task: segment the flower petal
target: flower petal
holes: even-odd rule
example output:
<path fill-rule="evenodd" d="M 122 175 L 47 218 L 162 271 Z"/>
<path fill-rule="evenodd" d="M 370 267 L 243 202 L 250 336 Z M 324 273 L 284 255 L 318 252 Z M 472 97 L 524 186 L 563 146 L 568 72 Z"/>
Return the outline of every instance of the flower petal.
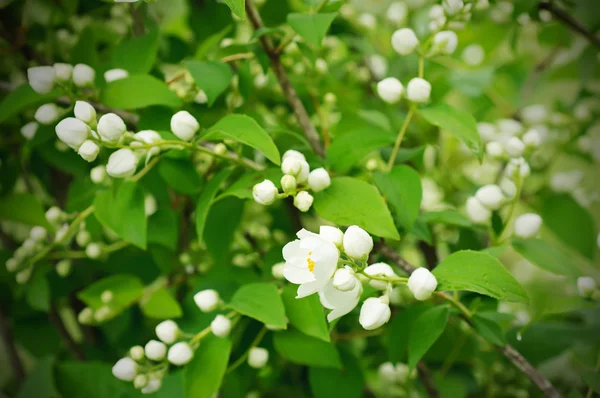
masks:
<path fill-rule="evenodd" d="M 302 284 L 312 282 L 316 280 L 315 275 L 311 273 L 307 267 L 301 268 L 293 266 L 292 264 L 286 263 L 284 266 L 283 274 L 286 279 L 290 282 L 296 284 Z"/>

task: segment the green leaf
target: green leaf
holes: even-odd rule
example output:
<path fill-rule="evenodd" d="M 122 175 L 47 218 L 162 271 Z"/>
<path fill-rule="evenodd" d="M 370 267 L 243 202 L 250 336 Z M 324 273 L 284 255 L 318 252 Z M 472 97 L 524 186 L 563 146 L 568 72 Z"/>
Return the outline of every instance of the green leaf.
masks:
<path fill-rule="evenodd" d="M 185 160 L 173 159 L 164 159 L 159 163 L 158 170 L 160 175 L 168 185 L 172 187 L 176 192 L 188 195 L 195 195 L 202 189 L 202 179 L 196 171 L 192 162 L 186 159 Z"/>
<path fill-rule="evenodd" d="M 459 109 L 453 107 L 445 103 L 440 103 L 419 109 L 419 113 L 430 123 L 448 132 L 464 142 L 469 149 L 481 160 L 483 159 L 483 145 L 476 126 L 476 122 L 473 116 Z"/>
<path fill-rule="evenodd" d="M 438 291 L 448 291 L 463 290 L 475 292 L 505 301 L 521 302 L 528 303 L 527 294 L 521 286 L 497 259 L 486 253 L 465 250 L 453 253 L 440 263 L 433 272 L 438 282 Z"/>
<path fill-rule="evenodd" d="M 363 397 L 364 384 L 365 384 L 364 376 L 356 358 L 349 354 L 342 352 L 343 370 L 327 368 L 313 367 L 309 367 L 309 381 L 312 393 L 315 398 L 330 398 L 334 397 L 355 398 Z"/>
<path fill-rule="evenodd" d="M 230 249 L 234 236 L 235 232 L 241 221 L 244 208 L 244 202 L 235 198 L 226 198 L 213 204 L 210 209 L 206 219 L 204 231 L 204 239 L 207 249 L 216 265 L 224 264 L 230 256 Z M 227 222 L 222 221 L 227 218 Z"/>
<path fill-rule="evenodd" d="M 245 0 L 224 0 L 225 4 L 230 8 L 232 12 L 242 20 L 246 19 L 245 18 Z"/>
<path fill-rule="evenodd" d="M 56 382 L 62 398 L 75 398 L 79 397 L 94 398 L 134 398 L 143 397 L 143 395 L 134 389 L 132 383 L 125 383 L 119 380 L 112 375 L 111 370 L 112 364 L 97 362 L 68 361 L 57 364 L 56 369 Z"/>
<path fill-rule="evenodd" d="M 177 214 L 167 206 L 159 206 L 157 211 L 148 218 L 148 236 L 147 240 L 149 244 L 156 243 L 172 250 L 177 248 L 179 233 Z"/>
<path fill-rule="evenodd" d="M 330 343 L 306 335 L 294 330 L 274 333 L 274 346 L 280 355 L 291 362 L 298 364 L 328 368 L 341 369 L 341 364 L 339 355 L 334 346 Z"/>
<path fill-rule="evenodd" d="M 29 305 L 34 309 L 45 312 L 48 312 L 50 308 L 51 293 L 50 292 L 50 285 L 44 274 L 38 271 L 27 285 L 26 298 Z"/>
<path fill-rule="evenodd" d="M 503 331 L 501 327 L 497 322 L 492 319 L 475 314 L 471 319 L 474 329 L 484 338 L 491 343 L 500 346 L 506 346 L 506 340 Z"/>
<path fill-rule="evenodd" d="M 197 86 L 204 91 L 207 97 L 209 106 L 212 106 L 215 101 L 229 86 L 233 77 L 233 73 L 229 65 L 223 62 L 211 61 L 186 61 L 185 64 Z"/>
<path fill-rule="evenodd" d="M 219 390 L 226 371 L 231 350 L 231 340 L 220 338 L 211 335 L 204 339 L 201 343 L 190 363 L 185 366 L 184 373 L 184 389 L 186 398 L 210 398 L 215 396 Z"/>
<path fill-rule="evenodd" d="M 0 105 L 0 123 L 2 123 L 25 110 L 44 103 L 49 102 L 60 95 L 60 93 L 56 91 L 41 95 L 35 92 L 28 83 L 24 83 L 4 97 Z"/>
<path fill-rule="evenodd" d="M 408 364 L 413 369 L 416 365 L 441 335 L 446 327 L 449 311 L 447 307 L 443 306 L 437 306 L 424 312 L 417 317 L 412 325 L 409 337 L 408 356 Z"/>
<path fill-rule="evenodd" d="M 393 239 L 400 239 L 387 205 L 374 186 L 366 182 L 350 177 L 333 178 L 330 187 L 323 191 L 315 193 L 314 208 L 319 215 L 325 219 L 340 225 L 356 225 L 377 236 Z"/>
<path fill-rule="evenodd" d="M 213 125 L 202 138 L 208 140 L 214 140 L 233 139 L 251 147 L 263 153 L 265 157 L 277 165 L 280 165 L 280 154 L 272 139 L 269 135 L 255 120 L 248 116 L 239 114 L 232 114 L 223 118 Z"/>
<path fill-rule="evenodd" d="M 238 289 L 231 299 L 229 306 L 240 313 L 253 318 L 267 325 L 271 325 L 277 328 L 286 328 L 286 317 L 283 303 L 275 285 L 267 283 L 256 283 L 245 285 Z"/>
<path fill-rule="evenodd" d="M 54 358 L 50 357 L 46 357 L 39 360 L 32 371 L 28 373 L 27 377 L 15 398 L 55 398 L 61 396 L 56 389 L 54 377 Z"/>
<path fill-rule="evenodd" d="M 394 143 L 396 134 L 382 129 L 367 126 L 353 131 L 336 138 L 331 144 L 327 151 L 327 160 L 331 167 L 342 172 L 349 170 L 352 166 L 356 166 L 358 162 L 368 154 L 382 147 L 388 146 Z"/>
<path fill-rule="evenodd" d="M 143 108 L 154 105 L 164 105 L 175 109 L 181 105 L 181 101 L 174 92 L 169 89 L 166 83 L 150 75 L 131 75 L 131 76 L 108 83 L 101 93 L 101 102 L 105 105 L 112 108 L 131 109 L 136 109 Z"/>
<path fill-rule="evenodd" d="M 295 13 L 291 13 L 287 15 L 287 22 L 296 32 L 308 42 L 320 47 L 322 39 L 326 34 L 332 22 L 338 14 L 336 13 L 308 14 Z"/>
<path fill-rule="evenodd" d="M 395 211 L 397 223 L 403 228 L 405 232 L 409 232 L 418 216 L 420 208 L 422 196 L 422 188 L 419 174 L 412 167 L 400 165 L 395 167 L 388 173 L 377 173 L 373 176 L 374 182 Z"/>
<path fill-rule="evenodd" d="M 420 216 L 422 220 L 428 224 L 443 224 L 467 228 L 469 228 L 473 226 L 472 222 L 464 215 L 455 210 L 442 210 L 440 211 L 428 212 L 424 213 Z"/>
<path fill-rule="evenodd" d="M 111 59 L 113 67 L 125 69 L 131 74 L 142 74 L 150 72 L 156 59 L 159 42 L 159 29 L 153 29 L 142 36 L 129 38 L 124 40 L 117 45 L 112 52 Z"/>
<path fill-rule="evenodd" d="M 421 304 L 404 308 L 404 309 L 394 316 L 390 322 L 388 333 L 388 350 L 389 360 L 395 363 L 406 361 L 406 356 L 409 343 L 410 330 L 414 322 L 422 313 L 431 307 L 427 304 Z"/>
<path fill-rule="evenodd" d="M 182 317 L 183 313 L 181 307 L 176 299 L 164 288 L 160 288 L 153 293 L 147 298 L 140 301 L 140 308 L 146 317 L 158 319 L 169 319 Z"/>
<path fill-rule="evenodd" d="M 44 210 L 41 204 L 35 196 L 30 194 L 10 194 L 0 199 L 0 220 L 15 221 L 33 226 L 38 225 L 49 228 L 50 226 L 46 220 Z"/>
<path fill-rule="evenodd" d="M 221 171 L 209 180 L 201 194 L 197 202 L 195 215 L 197 236 L 198 240 L 203 240 L 204 233 L 204 229 L 209 209 L 219 189 L 224 181 L 228 178 L 232 171 L 231 169 L 226 169 Z"/>
<path fill-rule="evenodd" d="M 133 304 L 142 297 L 144 290 L 144 286 L 137 276 L 123 274 L 119 274 L 104 278 L 90 285 L 83 290 L 77 293 L 77 297 L 93 310 L 97 310 L 102 307 L 106 306 L 111 309 L 106 320 L 114 317 Z M 111 291 L 113 296 L 109 303 L 104 303 L 101 299 L 101 294 L 106 291 Z"/>
<path fill-rule="evenodd" d="M 541 268 L 558 275 L 565 275 L 574 277 L 579 276 L 578 267 L 574 264 L 570 255 L 555 245 L 552 245 L 545 241 L 540 239 L 513 239 L 512 244 L 513 248 L 527 259 L 527 260 Z"/>
<path fill-rule="evenodd" d="M 308 296 L 300 299 L 296 299 L 296 294 L 297 287 L 294 285 L 288 285 L 283 290 L 282 295 L 282 299 L 285 307 L 285 311 L 290 323 L 301 332 L 305 334 L 330 343 L 329 329 L 326 321 L 324 312 L 318 296 L 314 295 Z"/>

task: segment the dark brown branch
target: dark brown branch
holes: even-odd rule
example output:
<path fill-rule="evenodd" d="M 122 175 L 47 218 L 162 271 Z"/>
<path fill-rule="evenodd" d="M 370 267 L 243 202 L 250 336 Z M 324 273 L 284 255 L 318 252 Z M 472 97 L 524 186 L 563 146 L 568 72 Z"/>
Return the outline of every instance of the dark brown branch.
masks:
<path fill-rule="evenodd" d="M 564 10 L 557 6 L 551 2 L 540 2 L 538 6 L 539 10 L 546 10 L 550 12 L 556 19 L 568 27 L 572 30 L 578 33 L 586 38 L 594 45 L 600 49 L 600 38 L 593 33 L 588 30 L 583 24 L 568 13 Z"/>
<path fill-rule="evenodd" d="M 143 18 L 141 11 L 141 6 L 137 5 L 134 3 L 130 3 L 130 9 L 131 15 L 133 19 L 133 30 L 134 36 L 140 36 L 144 34 L 145 30 Z"/>
<path fill-rule="evenodd" d="M 430 398 L 439 398 L 440 396 L 439 392 L 433 382 L 433 378 L 429 369 L 422 361 L 417 364 L 417 371 L 419 379 L 425 390 L 427 394 Z"/>
<path fill-rule="evenodd" d="M 11 328 L 5 315 L 1 307 L 0 310 L 0 334 L 8 355 L 11 365 L 13 373 L 15 377 L 19 384 L 21 384 L 25 378 L 25 373 L 23 364 L 16 348 Z"/>
<path fill-rule="evenodd" d="M 84 354 L 79 345 L 77 345 L 66 328 L 54 304 L 51 304 L 50 309 L 48 315 L 50 320 L 54 325 L 62 339 L 65 343 L 68 349 L 76 359 L 81 360 L 85 360 Z"/>

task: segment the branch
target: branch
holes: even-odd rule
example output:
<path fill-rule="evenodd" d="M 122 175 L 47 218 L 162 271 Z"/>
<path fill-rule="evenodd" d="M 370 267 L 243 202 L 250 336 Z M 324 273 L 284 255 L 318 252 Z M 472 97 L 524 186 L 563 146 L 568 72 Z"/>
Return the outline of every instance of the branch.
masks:
<path fill-rule="evenodd" d="M 141 13 L 141 8 L 133 3 L 129 5 L 132 18 L 133 18 L 133 28 L 134 36 L 140 36 L 144 34 L 145 30 L 144 24 L 143 17 Z"/>
<path fill-rule="evenodd" d="M 433 381 L 431 373 L 428 367 L 421 361 L 417 365 L 417 371 L 419 379 L 425 390 L 427 394 L 430 398 L 439 398 L 440 396 L 439 392 L 436 387 Z"/>
<path fill-rule="evenodd" d="M 16 348 L 13 336 L 12 331 L 5 315 L 2 309 L 0 307 L 0 334 L 8 355 L 14 375 L 17 380 L 19 384 L 25 379 L 25 373 L 23 364 Z"/>
<path fill-rule="evenodd" d="M 550 12 L 555 18 L 568 27 L 586 38 L 594 45 L 600 49 L 600 38 L 591 32 L 579 21 L 570 15 L 564 10 L 558 7 L 554 4 L 550 2 L 540 2 L 538 6 L 539 10 L 546 10 Z"/>

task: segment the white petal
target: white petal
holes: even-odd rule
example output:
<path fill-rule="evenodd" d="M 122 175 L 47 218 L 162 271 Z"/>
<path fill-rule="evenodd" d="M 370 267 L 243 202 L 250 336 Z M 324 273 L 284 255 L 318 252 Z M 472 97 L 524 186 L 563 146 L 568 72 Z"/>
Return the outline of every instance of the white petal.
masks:
<path fill-rule="evenodd" d="M 363 289 L 362 284 L 358 283 L 356 285 L 351 291 L 343 292 L 333 287 L 332 281 L 329 281 L 322 290 L 318 291 L 323 307 L 334 310 L 328 314 L 327 318 L 329 322 L 347 314 L 353 310 L 358 304 Z"/>
<path fill-rule="evenodd" d="M 302 298 L 308 296 L 315 293 L 322 287 L 322 283 L 320 281 L 316 280 L 316 281 L 305 283 L 300 285 L 298 289 L 296 299 Z"/>
<path fill-rule="evenodd" d="M 315 276 L 309 271 L 307 267 L 303 268 L 296 267 L 288 263 L 286 263 L 284 267 L 283 274 L 286 279 L 290 282 L 296 284 L 302 284 L 312 282 L 316 280 Z"/>

